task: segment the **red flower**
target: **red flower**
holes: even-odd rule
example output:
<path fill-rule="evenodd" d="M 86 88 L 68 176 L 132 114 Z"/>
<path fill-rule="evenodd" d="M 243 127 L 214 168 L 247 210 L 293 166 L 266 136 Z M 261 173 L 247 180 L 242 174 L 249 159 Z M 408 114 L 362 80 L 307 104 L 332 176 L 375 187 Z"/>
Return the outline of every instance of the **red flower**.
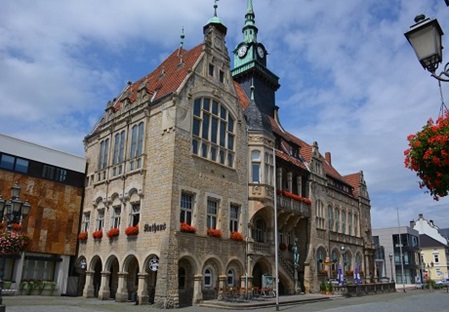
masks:
<path fill-rule="evenodd" d="M 305 197 L 300 196 L 296 194 L 289 192 L 285 190 L 277 190 L 277 195 L 280 195 L 297 201 L 302 202 L 309 205 L 311 204 L 311 200 Z"/>
<path fill-rule="evenodd" d="M 181 232 L 190 233 L 196 233 L 197 229 L 195 227 L 184 222 L 183 221 L 180 225 L 180 228 Z"/>
<path fill-rule="evenodd" d="M 244 239 L 242 234 L 236 231 L 232 231 L 234 232 L 231 232 L 230 239 L 236 241 L 243 241 L 243 239 Z"/>
<path fill-rule="evenodd" d="M 118 228 L 113 228 L 111 229 L 107 232 L 107 236 L 110 238 L 116 237 L 118 236 L 120 232 Z"/>
<path fill-rule="evenodd" d="M 88 233 L 86 232 L 81 232 L 80 234 L 79 232 L 78 239 L 82 241 L 86 241 L 88 238 Z"/>
<path fill-rule="evenodd" d="M 137 225 L 135 226 L 130 226 L 126 228 L 125 233 L 128 236 L 134 236 L 138 235 L 139 231 L 139 226 Z"/>
<path fill-rule="evenodd" d="M 101 239 L 103 236 L 103 232 L 100 228 L 100 230 L 98 230 L 92 233 L 92 237 L 95 239 Z"/>
<path fill-rule="evenodd" d="M 222 231 L 219 229 L 212 229 L 208 228 L 207 230 L 207 234 L 209 237 L 213 237 L 220 238 L 222 237 Z"/>
<path fill-rule="evenodd" d="M 21 231 L 23 228 L 24 227 L 20 224 L 17 223 L 13 223 L 11 224 L 12 230 L 17 231 Z"/>

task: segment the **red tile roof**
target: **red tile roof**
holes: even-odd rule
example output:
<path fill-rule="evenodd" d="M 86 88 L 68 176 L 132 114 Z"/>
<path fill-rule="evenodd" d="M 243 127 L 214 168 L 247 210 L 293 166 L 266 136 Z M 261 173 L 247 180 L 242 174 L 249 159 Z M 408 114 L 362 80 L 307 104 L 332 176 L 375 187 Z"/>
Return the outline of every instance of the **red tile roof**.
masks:
<path fill-rule="evenodd" d="M 113 106 L 115 110 L 120 110 L 122 101 L 128 97 L 130 103 L 133 103 L 137 98 L 139 90 L 143 88 L 152 96 L 154 95 L 153 101 L 156 101 L 176 91 L 193 68 L 200 56 L 203 50 L 203 44 L 201 44 L 188 51 L 181 49 L 177 49 L 166 59 L 151 73 L 135 82 L 130 85 L 117 100 Z"/>
<path fill-rule="evenodd" d="M 359 195 L 359 191 L 361 176 L 361 172 L 357 172 L 359 173 L 355 173 L 347 175 L 346 175 L 343 177 L 348 184 L 352 186 L 354 190 L 353 192 L 356 197 Z"/>

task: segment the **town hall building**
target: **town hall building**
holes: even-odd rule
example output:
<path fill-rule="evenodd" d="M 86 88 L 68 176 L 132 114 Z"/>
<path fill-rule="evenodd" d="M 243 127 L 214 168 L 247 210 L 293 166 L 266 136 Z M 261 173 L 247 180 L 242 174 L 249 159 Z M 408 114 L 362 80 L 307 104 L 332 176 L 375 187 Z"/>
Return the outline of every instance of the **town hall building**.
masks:
<path fill-rule="evenodd" d="M 279 250 L 279 295 L 318 292 L 320 280 L 334 277 L 338 269 L 343 270 L 349 278 L 356 266 L 365 276 L 374 272 L 374 246 L 371 233 L 370 202 L 363 171 L 343 176 L 333 167 L 330 153 L 321 154 L 317 141 L 309 144 L 283 129 L 274 95 L 280 86 L 279 79 L 267 66 L 267 49 L 257 38 L 258 33 L 252 1 L 248 0 L 242 41 L 233 49 L 233 67 L 225 41 L 227 28 L 218 16 L 216 3 L 214 15 L 203 28 L 204 41 L 190 50 L 178 48 L 151 73 L 135 82 L 130 82 L 118 96 L 107 104 L 104 114 L 85 139 L 87 178 L 79 239 L 79 255 L 77 262 L 85 278 L 83 296 L 120 301 L 136 300 L 141 304 L 153 303 L 160 307 L 169 308 L 195 304 L 210 299 L 222 298 L 230 288 L 246 292 L 267 287 L 267 278 L 276 276 L 275 251 Z M 296 248 L 300 258 L 292 257 Z"/>

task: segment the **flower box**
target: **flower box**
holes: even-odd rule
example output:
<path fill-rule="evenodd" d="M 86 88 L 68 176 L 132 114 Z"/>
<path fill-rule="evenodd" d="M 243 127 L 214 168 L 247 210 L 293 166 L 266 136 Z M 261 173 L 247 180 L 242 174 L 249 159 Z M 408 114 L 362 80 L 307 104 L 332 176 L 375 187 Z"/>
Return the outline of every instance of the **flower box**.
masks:
<path fill-rule="evenodd" d="M 81 241 L 86 241 L 88 238 L 88 233 L 86 232 L 81 232 L 80 234 L 79 232 L 78 239 Z"/>
<path fill-rule="evenodd" d="M 103 230 L 99 229 L 101 230 L 94 231 L 92 234 L 92 237 L 95 239 L 101 239 L 103 236 Z"/>
<path fill-rule="evenodd" d="M 243 241 L 243 236 L 240 232 L 234 231 L 230 233 L 230 239 L 236 241 Z"/>
<path fill-rule="evenodd" d="M 183 221 L 180 225 L 180 230 L 181 232 L 190 233 L 196 233 L 197 229 L 195 227 L 184 222 Z"/>
<path fill-rule="evenodd" d="M 219 229 L 212 229 L 208 228 L 207 230 L 207 234 L 209 237 L 213 237 L 220 238 L 222 237 L 222 231 Z"/>
<path fill-rule="evenodd" d="M 120 232 L 118 228 L 113 228 L 111 229 L 107 232 L 107 236 L 111 239 L 118 236 Z"/>
<path fill-rule="evenodd" d="M 139 232 L 139 226 L 137 225 L 135 226 L 130 226 L 126 228 L 125 233 L 128 236 L 137 236 Z"/>
<path fill-rule="evenodd" d="M 0 255 L 11 255 L 20 254 L 27 247 L 31 240 L 27 235 L 22 233 L 5 231 L 6 232 L 0 232 Z"/>
<path fill-rule="evenodd" d="M 24 228 L 23 227 L 21 224 L 17 223 L 12 223 L 11 226 L 12 230 L 15 231 L 20 231 Z"/>
<path fill-rule="evenodd" d="M 303 197 L 285 190 L 277 190 L 276 192 L 277 194 L 297 201 L 302 202 L 308 205 L 310 205 L 311 204 L 311 200 L 305 197 Z"/>

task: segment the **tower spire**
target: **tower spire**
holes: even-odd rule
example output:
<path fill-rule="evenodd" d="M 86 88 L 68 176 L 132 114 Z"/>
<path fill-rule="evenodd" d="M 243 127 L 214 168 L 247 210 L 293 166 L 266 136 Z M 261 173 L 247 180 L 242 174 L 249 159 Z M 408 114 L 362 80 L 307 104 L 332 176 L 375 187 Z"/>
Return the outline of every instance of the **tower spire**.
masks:
<path fill-rule="evenodd" d="M 244 35 L 244 42 L 249 43 L 253 42 L 257 44 L 257 36 L 258 30 L 256 26 L 255 25 L 255 13 L 254 13 L 252 0 L 247 0 L 247 10 L 245 16 L 245 25 L 242 30 L 242 31 Z"/>
<path fill-rule="evenodd" d="M 180 55 L 183 48 L 184 41 L 185 37 L 184 32 L 184 27 L 182 27 L 180 38 L 181 39 L 180 41 L 180 45 L 178 51 L 178 56 Z"/>
<path fill-rule="evenodd" d="M 216 3 L 220 0 L 214 0 L 214 16 L 217 17 L 217 12 L 218 4 Z"/>

